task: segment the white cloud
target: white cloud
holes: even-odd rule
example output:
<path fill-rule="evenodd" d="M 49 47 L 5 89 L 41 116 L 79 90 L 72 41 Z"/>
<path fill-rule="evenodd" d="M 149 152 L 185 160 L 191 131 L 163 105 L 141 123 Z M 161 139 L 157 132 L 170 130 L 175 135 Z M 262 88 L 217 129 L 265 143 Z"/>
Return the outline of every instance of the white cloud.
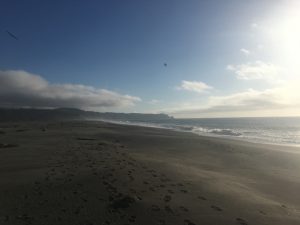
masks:
<path fill-rule="evenodd" d="M 249 56 L 251 52 L 248 50 L 244 48 L 241 48 L 240 51 L 241 52 L 246 56 Z"/>
<path fill-rule="evenodd" d="M 162 101 L 155 99 L 150 100 L 148 103 L 154 105 L 155 105 L 161 102 Z"/>
<path fill-rule="evenodd" d="M 165 110 L 169 114 L 180 117 L 224 117 L 255 116 L 295 116 L 300 114 L 300 93 L 298 89 L 300 81 L 294 81 L 294 83 L 290 83 L 283 86 L 268 89 L 261 91 L 251 89 L 244 91 L 222 96 L 213 96 L 209 97 L 206 103 L 198 104 L 193 103 L 191 104 L 186 103 L 184 107 Z"/>
<path fill-rule="evenodd" d="M 258 28 L 258 24 L 256 23 L 252 23 L 251 26 L 251 28 L 255 29 Z"/>
<path fill-rule="evenodd" d="M 89 86 L 77 84 L 51 84 L 39 75 L 35 75 L 24 71 L 8 70 L 10 71 L 0 71 L 0 106 L 5 107 L 63 107 L 86 108 L 95 108 L 97 109 L 102 108 L 123 107 L 132 106 L 137 102 L 142 100 L 140 98 L 128 95 L 122 95 L 118 93 L 104 89 L 99 89 Z"/>
<path fill-rule="evenodd" d="M 256 46 L 258 50 L 263 50 L 264 49 L 264 45 L 263 44 L 259 44 Z"/>
<path fill-rule="evenodd" d="M 208 90 L 212 89 L 212 87 L 203 82 L 197 81 L 189 81 L 183 80 L 180 87 L 177 88 L 180 90 L 185 90 L 199 93 L 203 93 L 208 91 Z"/>
<path fill-rule="evenodd" d="M 227 66 L 227 70 L 233 71 L 236 75 L 238 79 L 249 80 L 255 80 L 260 79 L 272 81 L 277 80 L 279 74 L 282 70 L 282 68 L 276 65 L 270 63 L 266 63 L 261 61 L 256 61 L 256 62 L 237 65 L 229 65 Z"/>

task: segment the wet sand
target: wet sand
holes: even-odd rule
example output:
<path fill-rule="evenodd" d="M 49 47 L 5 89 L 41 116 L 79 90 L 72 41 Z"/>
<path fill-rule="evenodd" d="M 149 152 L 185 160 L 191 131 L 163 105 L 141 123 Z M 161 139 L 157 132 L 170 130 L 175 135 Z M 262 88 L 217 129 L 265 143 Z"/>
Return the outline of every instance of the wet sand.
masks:
<path fill-rule="evenodd" d="M 126 224 L 177 225 L 223 224 L 252 225 L 266 224 L 279 225 L 300 224 L 300 148 L 256 144 L 217 138 L 202 137 L 192 134 L 159 129 L 120 125 L 97 122 L 60 122 L 55 123 L 0 123 L 0 224 L 70 225 Z"/>

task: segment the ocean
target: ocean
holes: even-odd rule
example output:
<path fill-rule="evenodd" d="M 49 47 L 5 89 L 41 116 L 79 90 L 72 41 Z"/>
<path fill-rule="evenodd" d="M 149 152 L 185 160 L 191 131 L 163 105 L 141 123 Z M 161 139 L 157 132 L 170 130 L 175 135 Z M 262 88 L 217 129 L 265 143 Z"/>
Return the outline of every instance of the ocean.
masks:
<path fill-rule="evenodd" d="M 268 117 L 269 118 L 223 118 L 191 119 L 180 119 L 141 121 L 108 121 L 111 122 L 132 125 L 136 125 L 148 127 L 155 127 L 169 129 L 186 132 L 190 132 L 201 135 L 208 136 L 221 137 L 240 140 L 244 140 L 257 143 L 259 143 L 300 146 L 300 117 L 278 117 L 274 118 Z"/>

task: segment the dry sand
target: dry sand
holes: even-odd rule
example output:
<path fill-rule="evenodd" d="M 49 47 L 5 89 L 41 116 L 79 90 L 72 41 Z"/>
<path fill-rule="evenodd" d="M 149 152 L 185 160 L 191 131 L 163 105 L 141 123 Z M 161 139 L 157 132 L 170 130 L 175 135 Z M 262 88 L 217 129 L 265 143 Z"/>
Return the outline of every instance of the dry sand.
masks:
<path fill-rule="evenodd" d="M 177 225 L 218 225 L 222 224 L 253 225 L 265 224 L 280 225 L 300 224 L 300 148 L 264 145 L 214 138 L 202 137 L 188 133 L 182 133 L 159 129 L 117 125 L 98 122 L 66 122 L 62 123 L 44 123 L 0 124 L 0 224 L 7 225 L 21 224 L 52 225 L 62 224 L 75 225 L 125 224 Z"/>

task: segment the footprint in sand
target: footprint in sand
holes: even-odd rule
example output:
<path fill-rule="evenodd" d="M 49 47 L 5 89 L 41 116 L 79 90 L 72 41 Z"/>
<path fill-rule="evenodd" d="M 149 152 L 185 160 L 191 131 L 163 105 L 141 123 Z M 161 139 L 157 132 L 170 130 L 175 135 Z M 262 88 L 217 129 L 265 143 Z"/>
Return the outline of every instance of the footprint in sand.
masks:
<path fill-rule="evenodd" d="M 20 215 L 16 217 L 17 219 L 27 223 L 31 223 L 31 222 L 33 219 L 33 217 L 31 217 L 26 214 L 21 214 L 23 215 Z"/>
<path fill-rule="evenodd" d="M 10 148 L 19 146 L 15 144 L 9 144 L 3 143 L 5 144 L 1 143 L 0 144 L 0 148 Z"/>
<path fill-rule="evenodd" d="M 165 203 L 166 202 L 170 202 L 172 197 L 169 195 L 165 195 L 164 198 Z"/>
<path fill-rule="evenodd" d="M 137 199 L 141 201 L 142 199 L 142 197 L 140 196 L 136 196 Z"/>
<path fill-rule="evenodd" d="M 153 192 L 157 191 L 154 189 L 156 188 L 151 187 L 148 189 L 151 190 Z"/>
<path fill-rule="evenodd" d="M 202 196 L 198 196 L 198 199 L 205 200 L 203 201 L 208 200 L 206 198 Z"/>
<path fill-rule="evenodd" d="M 248 225 L 248 224 L 244 219 L 240 218 L 236 218 L 236 222 L 240 225 Z"/>
<path fill-rule="evenodd" d="M 173 194 L 174 194 L 174 191 L 169 189 L 168 191 L 167 189 L 168 193 Z"/>
<path fill-rule="evenodd" d="M 185 212 L 188 212 L 189 210 L 183 206 L 179 206 L 180 209 Z"/>
<path fill-rule="evenodd" d="M 136 216 L 132 216 L 127 220 L 130 222 L 135 222 L 136 220 Z"/>
<path fill-rule="evenodd" d="M 4 222 L 8 222 L 9 220 L 9 216 L 7 215 L 5 215 L 4 220 Z"/>
<path fill-rule="evenodd" d="M 160 208 L 156 205 L 152 205 L 151 208 L 152 211 L 157 211 L 155 212 L 160 211 Z"/>
<path fill-rule="evenodd" d="M 172 214 L 174 213 L 170 206 L 165 206 L 165 211 Z"/>
<path fill-rule="evenodd" d="M 286 205 L 282 204 L 281 207 L 283 208 L 287 208 Z"/>
<path fill-rule="evenodd" d="M 196 224 L 187 219 L 185 219 L 184 222 L 188 225 L 194 225 Z"/>
<path fill-rule="evenodd" d="M 260 210 L 259 211 L 260 213 L 264 215 L 266 215 L 266 213 L 264 211 Z"/>
<path fill-rule="evenodd" d="M 134 189 L 130 188 L 129 191 L 134 194 L 136 194 L 138 192 Z"/>
<path fill-rule="evenodd" d="M 65 213 L 68 211 L 65 209 L 61 209 L 62 212 Z"/>
<path fill-rule="evenodd" d="M 212 205 L 211 208 L 215 210 L 220 212 L 221 211 L 223 210 L 219 207 L 218 206 Z"/>

